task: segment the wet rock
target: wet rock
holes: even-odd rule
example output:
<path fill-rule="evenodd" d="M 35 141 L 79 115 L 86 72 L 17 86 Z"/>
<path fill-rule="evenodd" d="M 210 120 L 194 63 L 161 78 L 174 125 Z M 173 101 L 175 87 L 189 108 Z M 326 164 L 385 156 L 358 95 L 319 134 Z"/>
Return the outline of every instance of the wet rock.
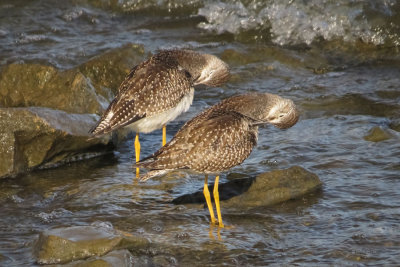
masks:
<path fill-rule="evenodd" d="M 288 169 L 268 172 L 259 175 L 255 178 L 236 179 L 220 185 L 219 186 L 220 199 L 223 203 L 223 208 L 233 208 L 248 209 L 260 206 L 266 206 L 275 204 L 292 199 L 298 198 L 321 187 L 321 182 L 318 176 L 298 166 L 295 166 Z M 173 204 L 201 203 L 205 202 L 202 190 L 193 194 L 184 195 L 173 200 Z M 212 192 L 213 186 L 208 189 Z"/>
<path fill-rule="evenodd" d="M 70 267 L 125 267 L 129 267 L 133 266 L 133 256 L 127 249 L 123 250 L 112 251 L 104 256 L 100 257 L 90 258 L 87 260 L 78 262 L 74 262 L 70 264 L 65 265 L 63 266 Z"/>
<path fill-rule="evenodd" d="M 224 207 L 233 207 L 243 209 L 253 208 L 259 206 L 266 206 L 275 204 L 292 199 L 298 198 L 305 194 L 315 190 L 321 186 L 321 182 L 316 174 L 314 174 L 298 166 L 295 166 L 288 169 L 282 170 L 277 170 L 261 174 L 257 176 L 245 192 L 241 194 L 231 198 L 224 202 Z"/>
<path fill-rule="evenodd" d="M 67 70 L 58 70 L 51 66 L 36 64 L 11 64 L 4 67 L 0 73 L 0 107 L 20 107 L 37 106 L 53 108 L 73 113 L 92 113 L 101 114 L 112 99 L 119 85 L 132 67 L 143 60 L 144 51 L 142 46 L 134 45 L 126 45 L 126 46 L 109 51 L 93 58 L 87 62 L 75 68 Z"/>
<path fill-rule="evenodd" d="M 88 131 L 96 122 L 98 117 L 89 114 L 101 114 L 106 109 L 114 94 L 110 88 L 115 91 L 131 68 L 143 59 L 143 47 L 131 44 L 107 52 L 92 59 L 78 67 L 68 70 L 61 71 L 51 66 L 36 64 L 11 64 L 3 67 L 0 73 L 0 108 L 0 144 L 0 177 L 11 176 L 38 167 L 48 166 L 92 156 L 99 152 L 110 150 L 111 146 L 125 137 L 128 131 L 124 130 L 119 131 L 114 139 L 109 136 L 88 140 Z M 35 106 L 35 108 L 12 108 L 15 107 L 28 107 Z M 46 107 L 51 109 L 41 108 L 37 107 Z"/>
<path fill-rule="evenodd" d="M 123 265 L 114 265 L 114 263 L 121 262 L 128 263 L 132 260 L 127 252 L 119 253 L 108 253 L 113 250 L 126 249 L 132 250 L 147 249 L 149 242 L 146 238 L 135 236 L 118 231 L 111 228 L 94 226 L 75 226 L 71 227 L 48 230 L 40 234 L 39 238 L 35 246 L 35 255 L 39 264 L 68 263 L 72 261 L 86 259 L 90 257 L 107 255 L 107 256 L 90 260 L 84 263 L 79 263 L 78 266 L 125 266 Z"/>
<path fill-rule="evenodd" d="M 379 126 L 375 126 L 370 130 L 366 136 L 364 136 L 364 140 L 372 142 L 378 142 L 386 140 L 391 138 L 392 136 L 391 134 L 380 127 Z"/>
<path fill-rule="evenodd" d="M 93 156 L 109 151 L 117 141 L 108 135 L 101 138 L 89 139 L 88 131 L 94 124 L 98 118 L 96 115 L 86 114 L 70 114 L 62 111 L 36 107 L 28 108 L 0 108 L 0 178 L 14 175 L 39 167 L 44 167 Z"/>
<path fill-rule="evenodd" d="M 110 99 L 106 99 L 102 96 L 97 94 L 95 89 L 90 80 L 75 70 L 59 71 L 53 67 L 36 64 L 11 64 L 3 68 L 0 74 L 0 106 L 5 107 L 18 107 L 39 106 L 62 110 L 72 113 L 101 113 L 107 106 Z"/>

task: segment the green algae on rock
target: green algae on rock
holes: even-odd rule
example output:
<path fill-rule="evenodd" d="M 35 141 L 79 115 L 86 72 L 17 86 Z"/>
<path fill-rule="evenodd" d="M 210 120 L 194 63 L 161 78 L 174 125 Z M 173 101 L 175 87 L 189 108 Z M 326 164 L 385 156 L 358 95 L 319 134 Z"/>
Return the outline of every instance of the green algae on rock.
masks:
<path fill-rule="evenodd" d="M 111 228 L 94 226 L 74 226 L 70 227 L 47 230 L 40 234 L 39 238 L 35 246 L 35 252 L 38 264 L 68 263 L 72 261 L 84 259 L 95 256 L 103 256 L 113 250 L 126 249 L 134 250 L 139 249 L 146 249 L 149 244 L 148 239 L 119 231 Z"/>
<path fill-rule="evenodd" d="M 96 121 L 97 117 L 91 114 L 70 114 L 63 111 L 54 110 L 47 108 L 31 107 L 29 108 L 0 108 L 0 178 L 15 175 L 39 167 L 47 166 L 65 161 L 72 161 L 77 159 L 77 157 L 88 157 L 109 151 L 113 145 L 113 141 L 110 135 L 94 139 L 89 139 L 88 131 Z"/>

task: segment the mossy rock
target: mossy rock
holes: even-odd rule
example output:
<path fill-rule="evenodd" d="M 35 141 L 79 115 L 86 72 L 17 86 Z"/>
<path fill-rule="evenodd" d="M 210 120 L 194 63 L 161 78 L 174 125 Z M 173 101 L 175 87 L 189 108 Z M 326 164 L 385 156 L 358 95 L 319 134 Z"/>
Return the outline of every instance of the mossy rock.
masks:
<path fill-rule="evenodd" d="M 235 179 L 226 183 L 219 185 L 219 190 L 220 200 L 224 203 L 221 205 L 225 208 L 241 209 L 245 210 L 261 206 L 268 206 L 289 200 L 298 198 L 321 187 L 321 182 L 316 174 L 310 172 L 299 166 L 295 166 L 288 169 L 271 171 L 263 173 L 254 178 Z M 202 190 L 192 194 L 188 194 L 175 198 L 171 203 L 178 204 L 205 203 L 205 201 Z M 213 192 L 213 185 L 209 185 L 210 192 Z"/>
<path fill-rule="evenodd" d="M 317 175 L 308 171 L 303 168 L 298 166 L 296 166 L 283 170 L 276 170 L 258 175 L 251 183 L 246 191 L 223 202 L 224 208 L 233 207 L 243 209 L 247 209 L 262 206 L 267 206 L 298 198 L 321 187 L 322 184 Z"/>
<path fill-rule="evenodd" d="M 127 45 L 121 48 L 114 49 L 93 58 L 87 62 L 75 68 L 67 70 L 59 70 L 51 66 L 36 64 L 11 64 L 3 67 L 0 73 L 0 107 L 23 107 L 34 106 L 47 107 L 61 110 L 72 113 L 90 113 L 101 114 L 107 107 L 117 90 L 119 85 L 132 67 L 143 60 L 144 51 L 142 46 L 132 45 Z"/>
<path fill-rule="evenodd" d="M 58 228 L 46 231 L 40 234 L 39 238 L 35 246 L 35 255 L 39 264 L 45 264 L 68 263 L 73 261 L 85 259 L 96 256 L 103 256 L 113 250 L 126 249 L 134 250 L 143 249 L 147 249 L 149 242 L 146 238 L 131 235 L 113 229 L 109 229 L 105 227 L 87 226 L 74 226 L 72 227 Z M 106 259 L 92 259 L 92 263 L 89 261 L 85 263 L 79 263 L 78 266 L 109 266 L 105 265 Z"/>
<path fill-rule="evenodd" d="M 29 108 L 0 108 L 0 178 L 14 175 L 36 168 L 76 160 L 80 158 L 90 157 L 111 150 L 117 140 L 112 140 L 112 136 L 108 135 L 101 138 L 91 139 L 87 131 L 96 123 L 98 116 L 91 114 L 70 114 L 63 111 L 37 107 L 31 107 Z"/>

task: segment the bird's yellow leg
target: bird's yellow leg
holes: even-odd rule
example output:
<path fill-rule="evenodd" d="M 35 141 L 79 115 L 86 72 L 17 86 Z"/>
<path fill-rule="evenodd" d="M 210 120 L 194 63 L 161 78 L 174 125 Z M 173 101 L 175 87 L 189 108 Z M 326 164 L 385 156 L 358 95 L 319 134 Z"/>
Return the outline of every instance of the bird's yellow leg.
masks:
<path fill-rule="evenodd" d="M 215 203 L 217 212 L 218 219 L 218 223 L 219 227 L 223 228 L 224 226 L 223 222 L 222 221 L 222 217 L 220 209 L 219 192 L 218 193 L 219 176 L 216 176 L 214 186 L 213 192 L 214 198 Z"/>
<path fill-rule="evenodd" d="M 205 197 L 208 208 L 210 213 L 211 221 L 213 223 L 217 222 L 216 221 L 214 214 L 214 213 L 211 201 L 210 193 L 208 187 L 208 175 L 205 175 L 205 179 L 203 193 Z"/>
<path fill-rule="evenodd" d="M 135 145 L 135 149 L 136 161 L 137 163 L 140 159 L 140 146 L 139 137 L 139 133 L 136 133 L 135 143 L 134 143 Z M 136 177 L 139 177 L 140 176 L 139 169 L 140 168 L 136 168 Z"/>
<path fill-rule="evenodd" d="M 165 146 L 166 142 L 166 125 L 164 125 L 162 129 L 162 146 Z"/>

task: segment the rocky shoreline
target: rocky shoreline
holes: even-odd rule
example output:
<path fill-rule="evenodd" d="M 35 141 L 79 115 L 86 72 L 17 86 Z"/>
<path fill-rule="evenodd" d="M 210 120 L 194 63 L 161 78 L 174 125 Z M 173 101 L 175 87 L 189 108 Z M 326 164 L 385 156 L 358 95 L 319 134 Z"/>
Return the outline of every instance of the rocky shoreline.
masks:
<path fill-rule="evenodd" d="M 131 67 L 143 60 L 144 50 L 142 46 L 131 44 L 101 54 L 74 68 L 66 70 L 59 70 L 51 66 L 27 63 L 6 65 L 1 69 L 0 78 L 0 178 L 13 177 L 19 174 L 39 168 L 57 166 L 64 163 L 88 158 L 110 152 L 126 135 L 127 131 L 122 130 L 115 134 L 94 139 L 90 138 L 88 131 L 96 122 L 113 97 L 120 82 L 129 71 Z"/>

